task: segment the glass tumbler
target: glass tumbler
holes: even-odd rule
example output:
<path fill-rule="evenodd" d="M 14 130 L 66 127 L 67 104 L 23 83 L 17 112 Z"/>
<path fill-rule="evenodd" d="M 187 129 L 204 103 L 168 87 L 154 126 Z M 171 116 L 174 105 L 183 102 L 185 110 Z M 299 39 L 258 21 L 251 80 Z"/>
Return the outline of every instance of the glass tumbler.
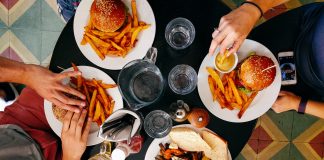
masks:
<path fill-rule="evenodd" d="M 194 26 L 189 20 L 185 18 L 180 17 L 174 19 L 169 22 L 165 30 L 165 38 L 168 44 L 173 48 L 177 50 L 185 49 L 186 48 L 191 45 L 194 40 L 195 36 L 195 30 Z"/>
<path fill-rule="evenodd" d="M 197 78 L 197 73 L 191 66 L 183 64 L 182 65 L 178 65 L 173 68 L 169 73 L 168 78 L 168 82 L 169 86 L 173 92 L 174 92 L 181 95 L 185 95 L 191 93 L 196 87 L 198 79 Z"/>
<path fill-rule="evenodd" d="M 164 137 L 168 135 L 172 128 L 172 120 L 169 114 L 161 110 L 156 110 L 151 112 L 145 117 L 144 124 L 144 129 L 149 136 L 153 138 L 160 138 Z"/>

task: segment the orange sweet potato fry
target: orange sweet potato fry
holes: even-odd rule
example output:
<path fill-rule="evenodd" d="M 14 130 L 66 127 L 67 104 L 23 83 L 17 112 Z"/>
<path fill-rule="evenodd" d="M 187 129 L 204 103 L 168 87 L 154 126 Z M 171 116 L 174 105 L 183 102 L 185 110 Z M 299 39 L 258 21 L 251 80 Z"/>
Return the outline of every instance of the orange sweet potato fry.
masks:
<path fill-rule="evenodd" d="M 102 111 L 101 112 L 102 107 L 100 102 L 97 100 L 96 103 L 95 113 L 93 119 L 93 121 L 97 121 L 100 117 L 100 115 Z"/>
<path fill-rule="evenodd" d="M 94 111 L 96 100 L 97 94 L 97 90 L 93 90 L 95 91 L 93 92 L 89 107 L 89 116 L 92 117 L 93 117 Z"/>
<path fill-rule="evenodd" d="M 253 92 L 255 93 L 252 93 L 250 97 L 249 97 L 247 101 L 243 106 L 238 114 L 238 117 L 241 118 L 242 117 L 244 113 L 250 105 L 256 96 L 257 96 L 258 92 Z"/>

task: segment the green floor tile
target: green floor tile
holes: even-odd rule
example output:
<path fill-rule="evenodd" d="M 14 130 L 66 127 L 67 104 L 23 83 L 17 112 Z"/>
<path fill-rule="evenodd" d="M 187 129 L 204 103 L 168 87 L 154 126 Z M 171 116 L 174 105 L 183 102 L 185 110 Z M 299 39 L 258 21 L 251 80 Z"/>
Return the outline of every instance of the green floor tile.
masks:
<path fill-rule="evenodd" d="M 24 29 L 12 29 L 13 34 L 22 42 L 35 57 L 39 60 L 41 59 L 41 32 L 39 31 L 35 31 Z"/>
<path fill-rule="evenodd" d="M 0 28 L 0 37 L 6 32 L 9 30 L 5 28 Z"/>
<path fill-rule="evenodd" d="M 242 2 L 246 1 L 244 0 L 230 0 L 232 1 L 236 4 L 237 4 L 238 7 Z"/>
<path fill-rule="evenodd" d="M 234 159 L 237 160 L 246 160 L 242 154 L 240 154 Z"/>
<path fill-rule="evenodd" d="M 54 48 L 60 34 L 60 32 L 43 31 L 42 30 L 41 39 L 42 42 L 41 47 L 41 61 L 45 60 L 49 55 L 53 53 Z"/>
<path fill-rule="evenodd" d="M 25 12 L 24 12 L 22 16 L 17 19 L 11 26 L 11 28 L 29 29 L 30 30 L 38 30 L 40 29 L 41 17 L 41 10 L 40 8 L 41 0 L 36 0 L 32 6 Z"/>
<path fill-rule="evenodd" d="M 304 114 L 306 115 L 299 114 L 296 112 L 294 112 L 294 118 L 292 134 L 292 139 L 294 139 L 300 135 L 300 134 L 306 130 L 315 122 L 319 119 L 319 118 L 309 115 Z"/>
<path fill-rule="evenodd" d="M 290 157 L 288 158 L 291 160 L 306 160 L 306 159 L 296 147 L 292 142 L 290 149 L 289 154 Z"/>
<path fill-rule="evenodd" d="M 289 153 L 291 144 L 290 143 L 287 145 L 276 154 L 270 159 L 272 160 L 288 160 L 289 158 Z"/>
<path fill-rule="evenodd" d="M 293 119 L 293 111 L 291 111 L 280 113 L 279 114 L 274 112 L 273 110 L 269 110 L 266 114 L 268 115 L 275 124 L 281 131 L 286 137 L 289 140 L 291 140 L 291 135 L 293 128 L 292 129 Z"/>
<path fill-rule="evenodd" d="M 41 9 L 42 14 L 41 19 L 41 30 L 44 31 L 57 31 L 61 32 L 65 25 L 63 22 L 63 21 L 55 11 L 49 6 L 47 2 L 43 1 L 42 0 Z"/>
<path fill-rule="evenodd" d="M 0 28 L 7 28 L 7 27 L 3 21 L 1 19 L 0 21 Z"/>

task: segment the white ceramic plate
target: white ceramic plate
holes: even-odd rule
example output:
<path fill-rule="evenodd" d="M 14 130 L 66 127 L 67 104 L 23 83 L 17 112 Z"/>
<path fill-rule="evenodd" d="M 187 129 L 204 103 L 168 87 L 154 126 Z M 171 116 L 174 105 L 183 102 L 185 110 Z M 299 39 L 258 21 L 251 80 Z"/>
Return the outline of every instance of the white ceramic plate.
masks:
<path fill-rule="evenodd" d="M 79 70 L 82 72 L 82 76 L 88 79 L 90 79 L 94 78 L 98 80 L 102 80 L 104 82 L 102 83 L 112 84 L 116 84 L 112 78 L 102 71 L 93 67 L 85 66 L 78 66 Z M 44 109 L 46 118 L 50 126 L 55 133 L 60 137 L 61 137 L 61 135 L 62 123 L 57 119 L 55 117 L 52 110 L 52 103 L 46 100 L 44 100 Z M 95 145 L 100 143 L 103 141 L 102 139 L 97 137 L 98 132 L 99 128 L 96 123 L 91 123 L 91 128 L 88 139 L 87 146 L 90 146 Z M 122 97 L 117 87 L 109 89 L 106 90 L 111 96 L 115 102 L 115 106 L 113 111 L 123 108 L 123 102 Z M 65 79 L 63 83 L 67 84 L 69 80 Z M 73 70 L 74 69 L 70 68 L 64 71 L 64 72 Z"/>
<path fill-rule="evenodd" d="M 74 20 L 74 34 L 76 42 L 81 51 L 86 58 L 94 64 L 106 69 L 117 70 L 122 69 L 124 65 L 133 60 L 138 59 L 142 59 L 146 54 L 148 50 L 152 45 L 154 40 L 156 30 L 156 26 L 154 14 L 149 4 L 146 0 L 137 0 L 137 11 L 139 20 L 151 25 L 148 29 L 142 30 L 137 38 L 138 40 L 135 47 L 129 52 L 125 58 L 119 57 L 111 57 L 107 56 L 104 60 L 101 60 L 94 51 L 89 44 L 85 45 L 81 45 L 80 43 L 83 37 L 84 32 L 84 28 L 87 24 L 89 20 L 90 16 L 90 8 L 93 0 L 83 0 L 77 8 Z M 131 0 L 122 0 L 127 7 L 131 14 Z"/>
<path fill-rule="evenodd" d="M 156 138 L 151 142 L 150 146 L 149 146 L 145 156 L 145 160 L 154 160 L 157 155 L 159 154 L 160 150 L 159 144 L 161 143 L 163 144 L 170 143 L 171 141 L 170 137 L 168 136 L 161 138 Z M 183 125 L 178 125 L 173 127 L 173 128 L 182 127 L 186 127 L 194 129 L 197 133 L 199 133 L 203 131 L 203 130 L 207 130 L 211 132 L 211 133 L 215 133 L 214 132 L 206 128 L 198 128 L 191 126 L 193 125 L 187 124 L 181 124 Z M 228 160 L 232 160 L 231 155 L 228 149 Z"/>
<path fill-rule="evenodd" d="M 202 101 L 208 110 L 217 117 L 226 121 L 233 122 L 237 123 L 250 121 L 255 119 L 261 116 L 271 108 L 277 97 L 279 93 L 281 85 L 281 76 L 278 62 L 275 57 L 270 50 L 261 44 L 255 41 L 246 39 L 238 50 L 238 58 L 240 62 L 250 55 L 248 54 L 252 51 L 255 51 L 257 55 L 261 55 L 266 56 L 272 59 L 276 66 L 276 76 L 273 82 L 270 86 L 259 92 L 251 104 L 240 119 L 239 119 L 237 115 L 240 110 L 235 110 L 221 109 L 220 105 L 217 101 L 213 102 L 211 93 L 209 88 L 208 81 L 208 73 L 205 67 L 213 67 L 214 69 L 213 58 L 208 54 L 204 59 L 200 67 L 198 75 L 198 89 L 199 95 Z"/>

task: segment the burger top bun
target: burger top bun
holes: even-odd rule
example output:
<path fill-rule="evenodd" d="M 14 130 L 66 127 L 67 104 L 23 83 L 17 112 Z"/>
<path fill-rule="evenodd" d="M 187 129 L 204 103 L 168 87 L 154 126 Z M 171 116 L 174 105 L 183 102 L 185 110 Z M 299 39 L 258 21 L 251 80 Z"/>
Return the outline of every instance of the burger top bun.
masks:
<path fill-rule="evenodd" d="M 99 30 L 105 32 L 113 32 L 119 29 L 124 23 L 126 19 L 126 11 L 125 6 L 121 0 L 94 0 L 91 6 L 90 13 L 91 20 L 93 25 Z"/>
<path fill-rule="evenodd" d="M 265 56 L 253 55 L 243 61 L 240 66 L 238 75 L 241 83 L 244 87 L 252 91 L 258 91 L 262 90 L 270 85 L 271 85 L 275 78 L 276 74 L 276 67 L 272 67 L 275 65 L 273 61 L 269 58 Z"/>

